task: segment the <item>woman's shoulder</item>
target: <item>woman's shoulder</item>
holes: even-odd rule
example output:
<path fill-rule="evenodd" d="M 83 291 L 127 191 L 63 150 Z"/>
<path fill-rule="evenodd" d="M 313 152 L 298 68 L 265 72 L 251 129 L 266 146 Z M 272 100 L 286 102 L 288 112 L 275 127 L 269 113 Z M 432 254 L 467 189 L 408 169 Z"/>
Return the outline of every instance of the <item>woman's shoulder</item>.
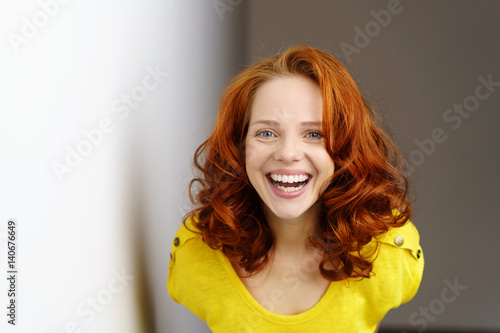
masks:
<path fill-rule="evenodd" d="M 385 233 L 380 236 L 375 237 L 375 241 L 380 244 L 387 247 L 388 251 L 394 251 L 398 250 L 402 251 L 406 251 L 414 257 L 417 261 L 422 258 L 423 263 L 423 258 L 422 249 L 420 245 L 420 237 L 417 229 L 411 221 L 407 221 L 402 227 L 396 227 L 391 228 Z"/>
<path fill-rule="evenodd" d="M 202 271 L 207 268 L 200 265 L 214 259 L 214 251 L 207 246 L 203 241 L 201 234 L 193 223 L 195 217 L 189 217 L 179 227 L 173 239 L 171 246 L 168 283 L 168 289 L 173 299 L 177 301 L 181 294 L 181 290 L 186 290 L 190 285 L 198 283 L 201 277 L 203 277 Z"/>
<path fill-rule="evenodd" d="M 194 222 L 196 221 L 196 216 L 189 216 L 179 227 L 175 235 L 171 244 L 171 249 L 170 258 L 172 262 L 179 262 L 177 266 L 184 264 L 194 263 L 198 261 L 206 260 L 215 256 L 215 251 L 208 246 L 203 240 L 202 234 L 196 226 Z M 193 265 L 189 265 L 189 267 L 193 267 Z"/>
<path fill-rule="evenodd" d="M 174 237 L 171 248 L 173 252 L 180 248 L 183 248 L 185 244 L 191 241 L 196 242 L 202 241 L 201 233 L 196 227 L 194 223 L 197 217 L 193 216 L 189 216 L 179 227 Z"/>
<path fill-rule="evenodd" d="M 390 228 L 387 232 L 373 240 L 370 245 L 377 250 L 373 265 L 372 276 L 370 280 L 381 285 L 380 291 L 386 295 L 392 295 L 397 303 L 397 305 L 407 302 L 413 298 L 419 287 L 423 276 L 424 262 L 423 250 L 420 244 L 420 237 L 417 229 L 411 221 L 407 221 L 402 227 Z"/>
<path fill-rule="evenodd" d="M 185 306 L 201 318 L 204 319 L 206 309 L 223 287 L 222 283 L 225 277 L 225 271 L 221 261 L 217 250 L 212 249 L 204 242 L 201 234 L 193 223 L 195 217 L 189 217 L 178 229 L 173 239 L 171 249 L 167 287 L 169 294 L 173 300 Z"/>

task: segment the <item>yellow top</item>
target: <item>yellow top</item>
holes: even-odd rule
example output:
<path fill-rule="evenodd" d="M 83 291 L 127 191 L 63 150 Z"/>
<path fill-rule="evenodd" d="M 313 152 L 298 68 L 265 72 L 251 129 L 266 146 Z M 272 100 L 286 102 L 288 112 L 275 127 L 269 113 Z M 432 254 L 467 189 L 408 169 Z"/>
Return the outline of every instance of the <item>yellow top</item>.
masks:
<path fill-rule="evenodd" d="M 351 332 L 355 333 L 372 332 L 388 311 L 410 300 L 416 294 L 422 278 L 424 261 L 417 228 L 409 221 L 404 227 L 392 229 L 382 236 L 367 245 L 372 246 L 380 242 L 379 253 L 373 264 L 373 276 L 360 280 L 332 282 L 319 302 L 309 310 L 295 315 L 278 315 L 267 310 L 255 300 L 239 278 L 231 264 L 221 251 L 211 249 L 203 242 L 201 235 L 191 232 L 184 226 L 180 227 L 173 241 L 167 288 L 173 300 L 183 305 L 207 323 L 212 332 L 221 333 L 259 332 L 298 332 L 302 333 L 307 332 Z M 194 230 L 191 219 L 185 222 Z M 270 301 L 279 296 L 271 293 Z"/>

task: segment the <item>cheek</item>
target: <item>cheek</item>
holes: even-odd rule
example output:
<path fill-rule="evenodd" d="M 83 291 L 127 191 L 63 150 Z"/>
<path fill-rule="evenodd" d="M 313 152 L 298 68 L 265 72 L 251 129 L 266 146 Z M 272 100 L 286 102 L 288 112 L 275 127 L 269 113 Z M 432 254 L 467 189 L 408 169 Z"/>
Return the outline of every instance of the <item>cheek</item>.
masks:
<path fill-rule="evenodd" d="M 330 157 L 326 150 L 322 149 L 321 150 L 320 152 L 319 150 L 313 159 L 315 168 L 317 169 L 318 173 L 322 175 L 324 177 L 329 177 L 333 174 L 335 169 L 333 161 Z"/>
<path fill-rule="evenodd" d="M 333 175 L 335 170 L 334 164 L 332 160 L 330 158 L 328 154 L 327 153 L 324 159 L 323 159 L 318 171 L 319 171 L 320 189 L 319 188 L 320 195 L 322 195 L 328 187 L 330 184 Z"/>
<path fill-rule="evenodd" d="M 248 141 L 245 141 L 245 148 L 244 153 L 245 167 L 248 174 L 249 168 L 249 164 L 251 163 L 252 159 L 252 148 Z"/>
<path fill-rule="evenodd" d="M 334 164 L 331 158 L 328 156 L 327 160 L 325 162 L 325 167 L 328 177 L 332 176 L 334 174 L 335 168 Z"/>
<path fill-rule="evenodd" d="M 263 150 L 261 145 L 257 142 L 247 141 L 246 144 L 245 155 L 245 159 L 246 163 L 251 165 L 254 166 L 259 165 L 260 162 L 261 164 L 265 154 Z"/>
<path fill-rule="evenodd" d="M 261 187 L 266 181 L 264 174 L 266 168 L 266 164 L 269 160 L 269 154 L 263 146 L 257 142 L 247 142 L 245 154 L 245 167 L 248 178 L 253 187 L 257 189 Z"/>
<path fill-rule="evenodd" d="M 255 145 L 250 142 L 247 141 L 245 144 L 245 167 L 250 181 L 253 181 L 253 178 L 256 172 L 259 170 L 260 166 L 259 155 L 257 152 Z"/>

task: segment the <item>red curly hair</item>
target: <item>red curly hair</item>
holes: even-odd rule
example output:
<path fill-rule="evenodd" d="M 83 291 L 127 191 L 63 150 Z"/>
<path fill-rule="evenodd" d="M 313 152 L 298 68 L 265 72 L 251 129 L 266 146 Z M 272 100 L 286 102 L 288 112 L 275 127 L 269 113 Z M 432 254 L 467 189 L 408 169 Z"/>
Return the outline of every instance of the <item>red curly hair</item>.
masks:
<path fill-rule="evenodd" d="M 190 182 L 189 191 L 191 200 L 197 207 L 185 216 L 196 216 L 193 222 L 205 241 L 211 248 L 221 250 L 231 262 L 244 268 L 249 275 L 259 272 L 269 261 L 269 251 L 273 248 L 274 237 L 261 208 L 261 200 L 249 181 L 245 168 L 244 145 L 253 99 L 258 88 L 264 83 L 275 78 L 298 75 L 310 78 L 318 84 L 322 93 L 323 109 L 322 128 L 325 146 L 336 168 L 331 182 L 321 197 L 322 211 L 318 227 L 318 239 L 309 239 L 312 244 L 324 253 L 324 258 L 318 267 L 324 278 L 331 281 L 337 281 L 352 277 L 369 277 L 372 267 L 372 257 L 360 252 L 374 237 L 387 232 L 389 228 L 402 226 L 410 219 L 411 209 L 407 200 L 408 181 L 401 171 L 399 150 L 392 140 L 381 129 L 376 123 L 374 113 L 362 97 L 354 81 L 344 66 L 330 54 L 308 46 L 296 46 L 271 58 L 258 61 L 234 77 L 221 96 L 216 124 L 212 134 L 195 152 L 194 162 L 201 175 Z"/>

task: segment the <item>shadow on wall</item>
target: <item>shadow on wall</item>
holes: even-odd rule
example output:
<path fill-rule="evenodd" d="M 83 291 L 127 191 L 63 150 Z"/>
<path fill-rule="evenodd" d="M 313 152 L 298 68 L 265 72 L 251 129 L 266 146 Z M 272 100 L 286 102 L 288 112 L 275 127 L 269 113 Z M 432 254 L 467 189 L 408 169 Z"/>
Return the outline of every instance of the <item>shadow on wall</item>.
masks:
<path fill-rule="evenodd" d="M 136 288 L 135 293 L 136 293 L 138 317 L 143 333 L 154 333 L 158 332 L 156 325 L 153 296 L 151 288 L 151 278 L 148 273 L 149 271 L 146 250 L 146 236 L 142 221 L 145 221 L 143 206 L 143 198 L 139 184 L 138 176 L 136 172 L 132 172 L 128 186 L 128 196 L 130 213 L 130 217 L 132 228 L 132 242 L 134 250 L 134 256 L 133 260 L 137 274 Z"/>

